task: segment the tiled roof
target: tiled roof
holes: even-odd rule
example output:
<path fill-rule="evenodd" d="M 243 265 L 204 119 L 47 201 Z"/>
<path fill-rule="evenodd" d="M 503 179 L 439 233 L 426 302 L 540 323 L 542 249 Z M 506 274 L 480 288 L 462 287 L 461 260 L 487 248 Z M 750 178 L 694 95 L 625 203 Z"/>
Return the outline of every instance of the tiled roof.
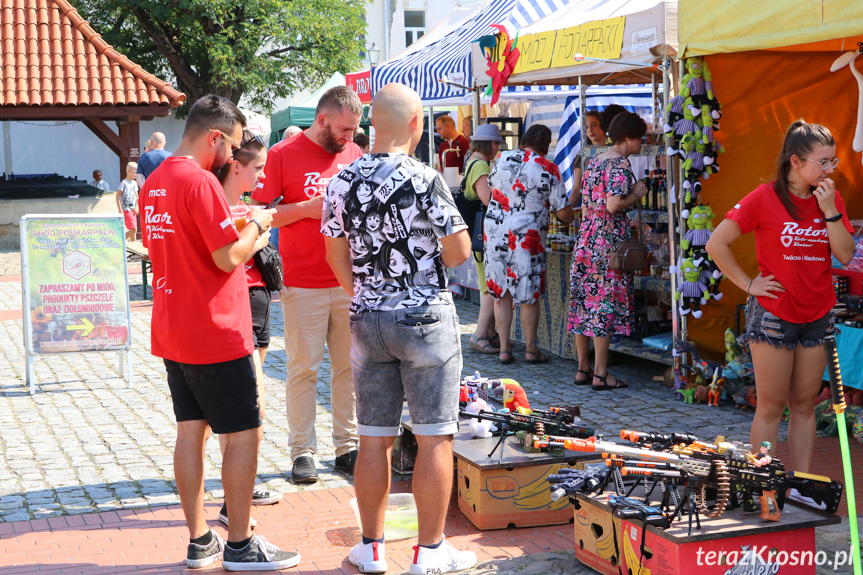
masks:
<path fill-rule="evenodd" d="M 0 0 L 0 106 L 105 106 L 156 105 L 165 104 L 175 107 L 183 103 L 186 96 L 119 53 L 102 39 L 66 0 Z"/>

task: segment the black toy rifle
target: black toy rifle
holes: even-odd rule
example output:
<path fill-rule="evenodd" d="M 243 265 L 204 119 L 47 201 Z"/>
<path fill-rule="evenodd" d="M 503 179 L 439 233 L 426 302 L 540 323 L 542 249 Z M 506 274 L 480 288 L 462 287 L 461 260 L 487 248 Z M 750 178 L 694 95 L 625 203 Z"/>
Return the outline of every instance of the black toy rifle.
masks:
<path fill-rule="evenodd" d="M 605 484 L 609 473 L 609 468 L 595 465 L 580 470 L 568 468 L 561 468 L 558 473 L 549 475 L 546 479 L 552 484 L 550 487 L 552 500 L 556 501 L 565 495 L 573 496 L 580 492 L 590 493 L 597 490 Z"/>
<path fill-rule="evenodd" d="M 608 500 L 608 505 L 614 509 L 614 515 L 623 519 L 639 519 L 648 525 L 652 525 L 661 528 L 668 528 L 671 524 L 671 519 L 660 509 L 656 507 L 648 505 L 636 499 L 613 495 L 609 495 Z"/>
<path fill-rule="evenodd" d="M 471 413 L 461 409 L 460 416 L 483 420 L 490 421 L 509 431 L 524 431 L 541 436 L 546 435 L 581 438 L 593 437 L 595 430 L 591 427 L 570 423 L 530 414 L 523 414 L 514 412 L 504 413 L 481 410 L 477 413 Z"/>

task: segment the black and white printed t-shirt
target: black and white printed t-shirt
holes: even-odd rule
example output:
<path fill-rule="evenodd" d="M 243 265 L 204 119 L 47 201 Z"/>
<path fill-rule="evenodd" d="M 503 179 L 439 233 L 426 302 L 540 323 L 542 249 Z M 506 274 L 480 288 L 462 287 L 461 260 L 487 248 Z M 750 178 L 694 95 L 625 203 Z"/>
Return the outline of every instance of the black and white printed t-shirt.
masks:
<path fill-rule="evenodd" d="M 447 287 L 447 273 L 440 258 L 441 250 L 439 239 L 463 230 L 466 226 L 455 205 L 448 187 L 438 173 L 415 159 L 403 154 L 366 154 L 333 177 L 326 191 L 321 230 L 328 237 L 347 237 L 353 262 L 354 291 L 351 313 L 392 310 L 429 305 L 451 303 L 452 299 Z"/>

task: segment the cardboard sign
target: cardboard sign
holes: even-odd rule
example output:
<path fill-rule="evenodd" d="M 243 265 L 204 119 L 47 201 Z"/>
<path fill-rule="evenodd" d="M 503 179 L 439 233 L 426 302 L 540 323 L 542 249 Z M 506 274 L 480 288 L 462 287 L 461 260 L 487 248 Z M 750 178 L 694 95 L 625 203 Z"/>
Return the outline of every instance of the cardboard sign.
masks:
<path fill-rule="evenodd" d="M 520 52 L 520 56 L 515 68 L 514 73 L 518 73 L 548 68 L 551 64 L 557 31 L 549 31 L 536 34 L 531 34 L 519 36 L 517 47 Z"/>
<path fill-rule="evenodd" d="M 565 67 L 582 63 L 574 60 L 575 55 L 579 53 L 587 57 L 605 59 L 619 59 L 621 54 L 625 21 L 625 16 L 589 22 L 562 30 L 557 32 L 553 58 L 550 68 Z"/>
<path fill-rule="evenodd" d="M 23 297 L 25 321 L 25 343 L 29 355 L 77 352 L 129 350 L 131 346 L 128 283 L 125 253 L 123 217 L 119 214 L 106 216 L 24 216 L 21 220 Z"/>

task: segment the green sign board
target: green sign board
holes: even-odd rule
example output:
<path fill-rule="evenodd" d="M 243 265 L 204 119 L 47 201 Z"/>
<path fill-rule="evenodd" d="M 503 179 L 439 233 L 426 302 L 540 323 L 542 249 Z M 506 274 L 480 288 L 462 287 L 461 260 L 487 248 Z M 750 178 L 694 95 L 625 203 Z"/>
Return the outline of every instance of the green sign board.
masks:
<path fill-rule="evenodd" d="M 23 294 L 25 322 L 25 340 L 28 356 L 57 353 L 129 350 L 131 346 L 128 280 L 126 265 L 123 220 L 120 214 L 103 216 L 24 216 L 21 221 Z"/>

